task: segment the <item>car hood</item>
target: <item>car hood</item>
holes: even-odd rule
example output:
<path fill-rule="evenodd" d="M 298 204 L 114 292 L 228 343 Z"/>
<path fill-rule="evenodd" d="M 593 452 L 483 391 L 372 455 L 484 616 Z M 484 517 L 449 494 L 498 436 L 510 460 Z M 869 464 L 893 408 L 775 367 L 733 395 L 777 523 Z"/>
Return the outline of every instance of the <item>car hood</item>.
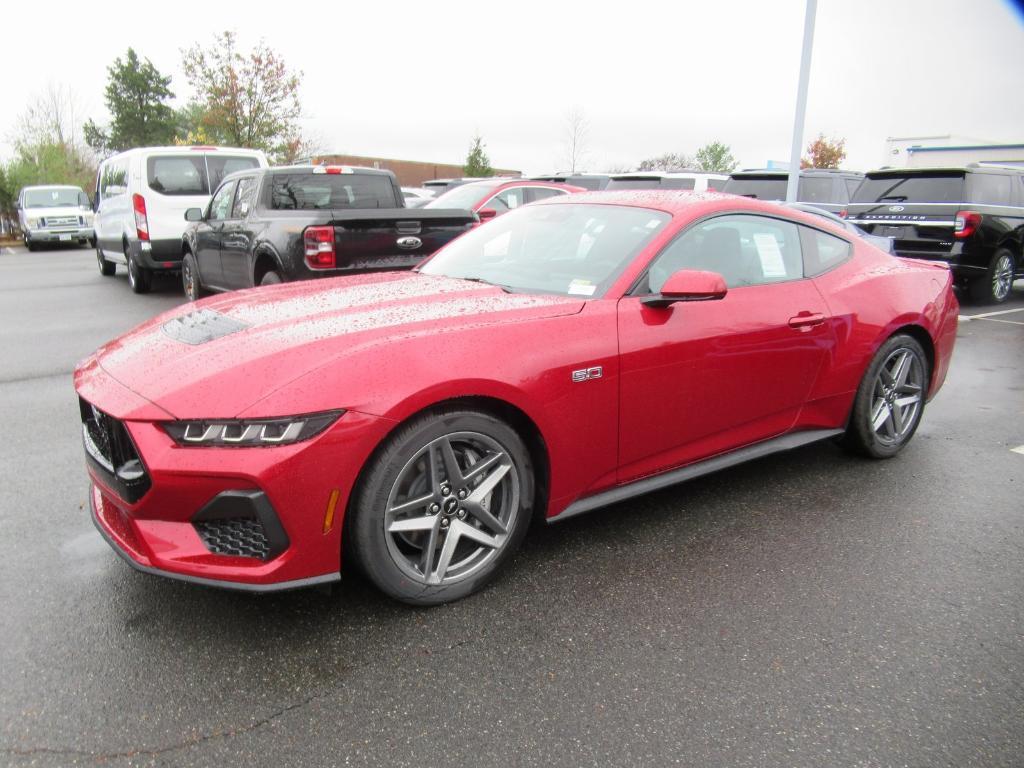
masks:
<path fill-rule="evenodd" d="M 405 272 L 335 278 L 241 291 L 187 305 L 157 317 L 104 346 L 79 367 L 83 376 L 95 365 L 128 388 L 177 418 L 232 418 L 276 390 L 318 368 L 373 346 L 383 365 L 402 365 L 388 356 L 388 343 L 494 324 L 525 321 L 580 312 L 584 301 L 561 296 L 510 294 L 490 284 Z"/>

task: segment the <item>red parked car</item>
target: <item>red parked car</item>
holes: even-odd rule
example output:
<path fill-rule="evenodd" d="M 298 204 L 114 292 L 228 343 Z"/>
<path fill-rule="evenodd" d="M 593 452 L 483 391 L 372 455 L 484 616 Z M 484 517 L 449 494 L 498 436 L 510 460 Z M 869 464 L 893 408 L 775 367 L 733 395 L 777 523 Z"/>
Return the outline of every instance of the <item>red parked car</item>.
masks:
<path fill-rule="evenodd" d="M 755 200 L 713 193 L 599 192 L 554 198 L 513 212 L 452 242 L 414 272 L 361 275 L 242 291 L 172 310 L 101 348 L 76 369 L 95 523 L 114 549 L 139 570 L 200 583 L 262 591 L 332 582 L 349 557 L 383 592 L 410 603 L 429 604 L 459 598 L 481 587 L 509 561 L 533 516 L 555 521 L 769 453 L 832 437 L 871 457 L 891 457 L 911 440 L 926 404 L 945 380 L 956 335 L 958 304 L 945 266 L 891 257 L 819 217 Z"/>
<path fill-rule="evenodd" d="M 449 190 L 423 206 L 427 208 L 456 209 L 470 209 L 477 213 L 481 222 L 494 218 L 524 205 L 552 197 L 588 191 L 585 188 L 562 183 L 503 178 L 494 178 L 464 184 Z"/>

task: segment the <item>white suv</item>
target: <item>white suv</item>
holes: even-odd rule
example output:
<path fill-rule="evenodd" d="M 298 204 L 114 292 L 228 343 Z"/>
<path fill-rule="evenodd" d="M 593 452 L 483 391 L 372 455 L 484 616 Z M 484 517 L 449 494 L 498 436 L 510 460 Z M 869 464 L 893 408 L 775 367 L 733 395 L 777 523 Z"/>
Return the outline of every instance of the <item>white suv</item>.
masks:
<path fill-rule="evenodd" d="M 88 196 L 81 188 L 67 185 L 42 185 L 26 187 L 20 191 L 16 205 L 25 246 L 32 251 L 44 244 L 94 242 L 93 215 Z"/>
<path fill-rule="evenodd" d="M 108 158 L 98 168 L 94 200 L 95 218 L 96 255 L 101 275 L 112 276 L 119 262 L 127 267 L 129 283 L 134 292 L 143 293 L 149 290 L 154 271 L 179 271 L 182 260 L 182 236 L 186 227 L 185 211 L 191 208 L 207 208 L 211 193 L 228 173 L 268 166 L 264 153 L 257 150 L 220 147 L 176 147 L 134 148 Z"/>
<path fill-rule="evenodd" d="M 694 171 L 662 172 L 655 171 L 651 172 L 634 172 L 612 175 L 605 189 L 606 191 L 659 189 L 666 190 L 686 190 L 700 192 L 721 190 L 729 178 L 727 174 Z"/>

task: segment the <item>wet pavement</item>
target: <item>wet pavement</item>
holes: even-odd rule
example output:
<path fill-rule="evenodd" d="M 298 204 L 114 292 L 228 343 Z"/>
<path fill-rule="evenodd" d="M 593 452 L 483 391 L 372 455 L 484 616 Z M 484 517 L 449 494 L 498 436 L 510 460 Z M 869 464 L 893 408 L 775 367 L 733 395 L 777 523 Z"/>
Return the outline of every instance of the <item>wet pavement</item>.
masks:
<path fill-rule="evenodd" d="M 1024 753 L 1024 454 L 1011 450 L 1024 445 L 1024 283 L 1010 304 L 995 308 L 963 307 L 963 316 L 1005 312 L 964 322 L 947 384 L 927 410 L 915 440 L 898 458 L 883 463 L 851 458 L 828 442 L 775 456 L 532 532 L 512 566 L 491 588 L 456 604 L 420 611 L 389 601 L 353 577 L 330 593 L 310 591 L 259 598 L 185 585 L 135 573 L 107 547 L 89 522 L 77 407 L 69 376 L 75 362 L 102 342 L 183 299 L 177 281 L 163 281 L 148 297 L 131 295 L 124 274 L 102 279 L 88 250 L 0 252 L 0 467 L 0 520 L 4 534 L 0 584 L 0 765 L 126 765 L 649 766 L 1021 766 Z"/>

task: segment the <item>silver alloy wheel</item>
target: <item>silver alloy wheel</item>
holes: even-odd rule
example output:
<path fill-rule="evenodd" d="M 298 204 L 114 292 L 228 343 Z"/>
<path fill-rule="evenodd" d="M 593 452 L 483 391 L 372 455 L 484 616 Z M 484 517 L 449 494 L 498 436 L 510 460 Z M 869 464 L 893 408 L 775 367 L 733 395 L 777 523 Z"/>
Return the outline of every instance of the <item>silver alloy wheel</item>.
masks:
<path fill-rule="evenodd" d="M 456 432 L 435 439 L 419 450 L 401 470 L 390 491 L 384 518 L 385 537 L 389 554 L 404 575 L 423 585 L 452 584 L 478 573 L 498 556 L 514 527 L 520 511 L 520 478 L 508 452 L 493 438 L 477 432 Z"/>
<path fill-rule="evenodd" d="M 881 367 L 873 389 L 870 415 L 871 427 L 880 443 L 887 445 L 898 444 L 912 432 L 920 413 L 924 391 L 924 369 L 921 361 L 915 352 L 905 347 L 899 347 L 890 353 Z"/>
<path fill-rule="evenodd" d="M 137 273 L 138 268 L 133 257 L 129 254 L 127 254 L 127 268 L 129 284 L 134 290 L 138 278 Z"/>
<path fill-rule="evenodd" d="M 1005 253 L 997 260 L 993 274 L 992 291 L 993 297 L 1000 302 L 1006 299 L 1010 292 L 1012 286 L 1014 269 L 1012 258 L 1009 254 Z"/>

